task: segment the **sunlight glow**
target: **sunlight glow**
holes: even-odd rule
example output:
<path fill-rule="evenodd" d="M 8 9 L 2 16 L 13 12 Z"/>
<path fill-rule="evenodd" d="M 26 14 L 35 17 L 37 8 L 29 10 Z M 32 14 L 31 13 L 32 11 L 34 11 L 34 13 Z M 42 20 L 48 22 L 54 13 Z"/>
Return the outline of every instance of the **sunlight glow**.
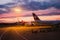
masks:
<path fill-rule="evenodd" d="M 0 28 L 0 30 L 9 31 L 10 29 L 10 31 L 14 30 L 19 31 L 24 31 L 22 32 L 34 29 L 35 30 L 41 28 L 51 28 L 51 26 L 48 26 L 44 27 L 46 26 L 41 27 L 35 26 L 36 27 L 32 27 L 20 26 L 13 26 L 9 27 L 4 28 L 6 27 L 3 28 Z"/>
<path fill-rule="evenodd" d="M 14 7 L 13 9 L 12 7 L 12 11 L 15 13 L 21 13 L 22 11 L 22 9 L 18 7 Z"/>

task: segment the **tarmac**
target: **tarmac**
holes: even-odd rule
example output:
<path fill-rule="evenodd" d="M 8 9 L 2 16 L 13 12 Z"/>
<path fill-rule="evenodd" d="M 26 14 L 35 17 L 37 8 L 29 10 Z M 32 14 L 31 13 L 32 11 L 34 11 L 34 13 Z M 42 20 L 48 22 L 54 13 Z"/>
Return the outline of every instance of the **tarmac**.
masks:
<path fill-rule="evenodd" d="M 32 32 L 32 29 L 34 31 L 38 31 L 38 29 L 39 29 L 43 26 L 39 27 L 19 27 L 13 26 L 15 27 L 6 27 L 0 28 L 0 40 L 60 40 L 60 31 L 56 31 L 48 32 Z"/>

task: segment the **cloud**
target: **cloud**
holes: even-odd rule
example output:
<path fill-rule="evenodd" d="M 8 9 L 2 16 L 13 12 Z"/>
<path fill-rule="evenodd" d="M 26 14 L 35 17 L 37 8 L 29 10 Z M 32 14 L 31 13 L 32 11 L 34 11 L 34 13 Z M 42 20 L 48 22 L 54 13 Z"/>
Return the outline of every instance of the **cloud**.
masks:
<path fill-rule="evenodd" d="M 12 7 L 18 5 L 24 9 L 25 10 L 43 10 L 47 9 L 51 7 L 56 7 L 54 8 L 60 9 L 60 1 L 58 0 L 14 0 L 14 2 L 8 3 L 6 5 L 11 7 L 12 5 Z"/>
<path fill-rule="evenodd" d="M 49 16 L 53 15 L 51 16 L 56 15 L 60 15 L 60 10 L 53 7 L 52 7 L 50 8 L 49 8 L 45 10 L 39 10 L 35 11 L 37 10 L 33 11 L 31 11 L 27 14 L 26 12 L 25 16 L 33 16 L 31 15 L 32 13 L 33 12 L 38 15 L 41 16 Z"/>
<path fill-rule="evenodd" d="M 31 4 L 27 5 L 31 8 L 29 9 L 36 10 L 43 10 L 48 8 L 51 7 L 50 3 L 44 2 L 43 3 L 43 4 L 40 2 L 33 1 L 29 3 Z"/>
<path fill-rule="evenodd" d="M 54 8 L 60 9 L 60 2 L 52 3 L 54 2 L 43 2 L 31 1 L 29 4 L 23 5 L 23 8 L 25 8 L 29 10 L 43 10 L 47 9 L 51 7 L 56 7 Z"/>
<path fill-rule="evenodd" d="M 4 5 L 0 5 L 0 14 L 8 13 L 10 10 L 8 9 L 10 8 Z"/>
<path fill-rule="evenodd" d="M 25 9 L 26 10 L 42 10 L 47 9 L 51 7 L 56 7 L 54 8 L 60 9 L 60 0 L 12 0 L 14 1 L 10 0 L 10 3 L 8 0 L 4 1 L 7 2 L 5 4 L 9 6 L 15 6 L 15 4 L 19 5 Z M 5 2 L 3 1 L 5 0 L 1 1 L 1 2 Z"/>
<path fill-rule="evenodd" d="M 0 0 L 0 6 L 1 4 L 5 4 L 11 2 L 12 2 L 12 0 Z"/>
<path fill-rule="evenodd" d="M 0 8 L 6 8 L 8 7 L 4 5 L 0 5 Z"/>
<path fill-rule="evenodd" d="M 27 10 L 20 13 L 16 13 L 12 12 L 3 14 L 0 14 L 1 19 L 3 16 L 3 18 L 6 17 L 10 17 L 8 18 L 12 17 L 11 18 L 15 17 L 19 17 L 24 16 L 25 17 L 32 16 L 32 13 L 34 12 L 36 15 L 41 16 L 48 16 L 46 15 L 50 16 L 53 15 L 51 16 L 56 15 L 60 15 L 60 10 L 56 9 L 54 7 L 44 10 L 39 10 L 35 11 L 37 10 L 34 11 L 27 11 Z"/>
<path fill-rule="evenodd" d="M 38 1 L 38 0 L 35 1 L 35 0 L 16 0 L 17 1 L 17 3 L 16 2 L 13 2 L 13 3 L 8 3 L 4 5 L 0 5 L 0 8 L 8 10 L 8 11 L 3 11 L 3 10 L 0 10 L 0 14 L 7 13 L 7 12 L 10 12 L 10 9 L 11 7 L 15 7 L 16 6 L 16 3 L 19 6 L 24 9 L 23 10 L 29 10 L 29 11 L 32 11 L 33 10 L 33 11 L 38 11 L 38 10 L 41 10 L 44 11 L 44 10 L 50 9 L 50 8 L 53 9 L 53 10 L 49 10 L 54 12 L 56 10 L 56 11 L 60 11 L 59 9 L 60 9 L 60 1 L 54 0 L 53 1 L 51 0 L 51 1 L 47 1 L 47 0 L 46 1 L 43 0 L 43 1 Z M 51 16 L 51 13 L 50 13 Z M 52 14 L 53 15 L 54 13 Z M 59 14 L 59 13 L 56 13 Z M 52 8 L 53 7 L 53 8 Z M 57 10 L 56 9 L 57 9 Z M 53 10 L 54 10 L 54 11 Z M 41 11 L 40 11 L 41 12 Z M 45 13 L 45 12 L 44 13 Z M 46 14 L 47 14 L 47 13 Z M 49 13 L 48 13 L 49 14 Z"/>
<path fill-rule="evenodd" d="M 58 9 L 60 9 L 60 2 L 53 4 L 53 8 L 54 7 Z"/>

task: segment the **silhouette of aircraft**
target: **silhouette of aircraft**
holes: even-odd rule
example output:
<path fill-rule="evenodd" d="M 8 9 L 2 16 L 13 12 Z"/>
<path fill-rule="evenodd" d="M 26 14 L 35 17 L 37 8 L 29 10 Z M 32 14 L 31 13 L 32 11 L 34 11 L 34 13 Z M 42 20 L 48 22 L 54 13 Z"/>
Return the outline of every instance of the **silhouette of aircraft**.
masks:
<path fill-rule="evenodd" d="M 56 25 L 60 24 L 60 23 L 59 19 L 58 21 L 53 21 L 55 20 L 51 21 L 44 21 L 40 20 L 38 16 L 34 13 L 32 13 L 34 19 L 34 23 L 37 25 Z"/>

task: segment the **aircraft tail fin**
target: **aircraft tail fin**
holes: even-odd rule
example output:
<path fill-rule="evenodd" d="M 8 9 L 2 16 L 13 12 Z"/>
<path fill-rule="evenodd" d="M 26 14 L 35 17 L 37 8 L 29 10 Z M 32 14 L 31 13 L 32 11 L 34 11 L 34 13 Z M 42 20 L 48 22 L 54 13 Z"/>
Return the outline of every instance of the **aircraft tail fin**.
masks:
<path fill-rule="evenodd" d="M 32 13 L 33 16 L 35 21 L 41 21 L 35 13 Z"/>

